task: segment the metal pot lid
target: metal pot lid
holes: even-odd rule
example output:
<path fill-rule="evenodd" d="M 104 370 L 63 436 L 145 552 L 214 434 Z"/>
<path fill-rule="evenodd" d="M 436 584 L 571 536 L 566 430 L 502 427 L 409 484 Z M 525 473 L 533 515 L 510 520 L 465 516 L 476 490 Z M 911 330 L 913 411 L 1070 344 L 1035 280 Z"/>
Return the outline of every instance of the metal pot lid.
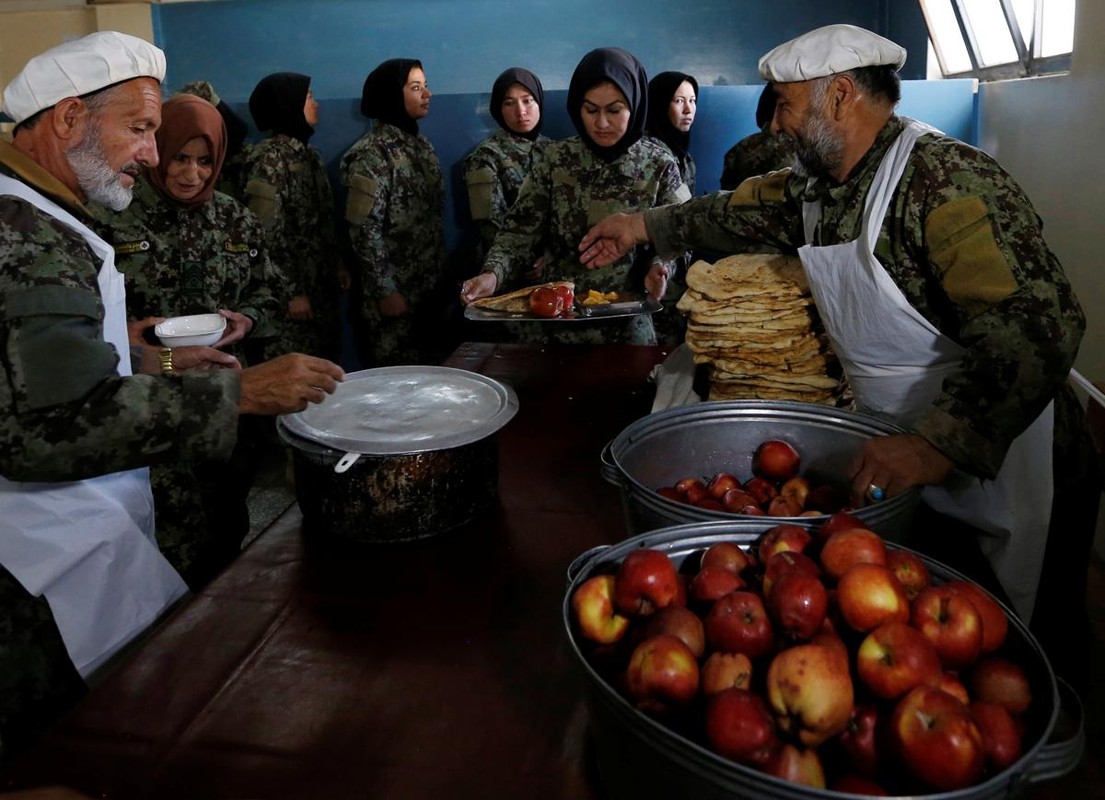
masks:
<path fill-rule="evenodd" d="M 301 412 L 281 417 L 284 426 L 296 435 L 338 450 L 369 455 L 401 455 L 454 448 L 478 441 L 496 432 L 514 416 L 518 407 L 517 396 L 510 387 L 480 374 L 456 368 L 425 366 L 396 366 L 371 369 L 350 373 L 331 396 Z"/>

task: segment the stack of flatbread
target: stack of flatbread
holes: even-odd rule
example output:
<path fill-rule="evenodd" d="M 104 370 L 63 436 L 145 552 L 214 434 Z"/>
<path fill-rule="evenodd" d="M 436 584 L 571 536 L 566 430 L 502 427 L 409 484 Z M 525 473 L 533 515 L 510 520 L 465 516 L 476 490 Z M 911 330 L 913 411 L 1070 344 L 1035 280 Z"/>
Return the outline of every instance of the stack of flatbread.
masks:
<path fill-rule="evenodd" d="M 713 264 L 701 261 L 692 264 L 687 273 L 687 289 L 676 306 L 688 319 L 686 341 L 697 363 L 710 366 L 710 399 L 781 399 L 836 405 L 843 390 L 838 363 L 821 328 L 801 263 L 796 256 L 747 254 L 726 257 Z"/>

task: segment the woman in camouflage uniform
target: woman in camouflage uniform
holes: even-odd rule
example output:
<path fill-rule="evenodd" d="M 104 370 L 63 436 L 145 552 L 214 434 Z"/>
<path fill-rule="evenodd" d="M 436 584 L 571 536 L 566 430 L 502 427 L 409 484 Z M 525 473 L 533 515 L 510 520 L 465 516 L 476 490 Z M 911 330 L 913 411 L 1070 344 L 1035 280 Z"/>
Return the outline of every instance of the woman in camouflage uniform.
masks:
<path fill-rule="evenodd" d="M 601 270 L 589 271 L 580 263 L 577 246 L 583 232 L 613 211 L 642 210 L 690 198 L 674 158 L 661 146 L 643 137 L 647 104 L 647 76 L 634 55 L 617 48 L 602 48 L 587 53 L 575 70 L 568 91 L 568 113 L 580 135 L 550 144 L 533 172 L 527 178 L 484 264 L 484 272 L 464 283 L 461 300 L 468 302 L 490 294 L 542 255 L 546 280 L 574 280 L 578 292 L 589 288 L 663 296 L 673 262 L 656 258 L 652 248 L 638 248 Z M 655 343 L 655 335 L 650 318 L 642 316 L 556 326 L 523 323 L 519 334 L 527 338 L 575 343 Z"/>
<path fill-rule="evenodd" d="M 467 188 L 471 217 L 478 227 L 480 235 L 478 258 L 480 263 L 489 251 L 506 215 L 516 199 L 524 177 L 531 172 L 551 140 L 539 134 L 542 122 L 543 88 L 539 78 L 527 69 L 515 67 L 503 71 L 493 84 L 489 108 L 490 113 L 500 127 L 472 151 L 464 161 L 464 177 Z"/>
<path fill-rule="evenodd" d="M 369 74 L 363 86 L 361 113 L 376 120 L 372 130 L 356 142 L 341 158 L 341 178 L 348 191 L 346 213 L 351 247 L 357 261 L 362 296 L 361 319 L 354 321 L 354 342 L 364 367 L 441 361 L 443 340 L 434 334 L 443 309 L 435 303 L 435 292 L 445 270 L 444 213 L 444 179 L 431 142 L 418 134 L 418 120 L 427 115 L 431 96 L 420 61 L 411 59 L 386 60 Z"/>
<path fill-rule="evenodd" d="M 259 82 L 249 98 L 250 112 L 259 130 L 273 132 L 251 149 L 245 191 L 249 208 L 260 219 L 269 235 L 269 255 L 288 281 L 284 288 L 285 307 L 275 321 L 280 336 L 266 352 L 268 358 L 284 352 L 302 352 L 331 359 L 339 355 L 340 318 L 337 299 L 341 261 L 335 233 L 333 192 L 320 151 L 308 144 L 320 117 L 308 76 L 290 72 L 270 74 Z"/>
<path fill-rule="evenodd" d="M 230 345 L 259 330 L 278 309 L 271 287 L 279 280 L 263 250 L 264 232 L 255 217 L 237 201 L 214 190 L 226 149 L 225 125 L 213 105 L 193 95 L 176 95 L 162 106 L 162 126 L 156 131 L 159 165 L 144 172 L 144 179 L 136 183 L 133 203 L 122 213 L 97 209 L 98 232 L 115 248 L 117 269 L 125 275 L 128 318 L 134 320 L 219 311 L 228 318 L 227 332 L 219 346 Z M 249 526 L 245 498 L 252 478 L 248 455 L 256 441 L 240 429 L 239 441 L 230 463 L 211 463 L 200 467 L 178 462 L 151 467 L 151 481 L 155 502 L 158 543 L 164 555 L 193 589 L 208 581 L 236 555 Z"/>

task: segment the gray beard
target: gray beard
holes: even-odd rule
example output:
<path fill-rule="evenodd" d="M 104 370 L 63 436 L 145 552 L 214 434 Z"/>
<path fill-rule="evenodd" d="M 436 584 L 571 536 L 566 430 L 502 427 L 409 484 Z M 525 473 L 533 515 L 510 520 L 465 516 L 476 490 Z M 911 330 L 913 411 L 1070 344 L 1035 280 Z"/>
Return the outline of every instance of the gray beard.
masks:
<path fill-rule="evenodd" d="M 89 201 L 95 202 L 115 211 L 121 211 L 127 208 L 133 197 L 132 188 L 123 186 L 121 173 L 112 169 L 102 150 L 98 127 L 93 125 L 80 144 L 66 152 L 66 158 L 76 177 L 79 187 Z"/>
<path fill-rule="evenodd" d="M 795 160 L 791 170 L 796 174 L 804 177 L 827 178 L 841 163 L 842 143 L 829 128 L 821 114 L 809 116 L 798 138 L 792 139 L 795 150 Z"/>

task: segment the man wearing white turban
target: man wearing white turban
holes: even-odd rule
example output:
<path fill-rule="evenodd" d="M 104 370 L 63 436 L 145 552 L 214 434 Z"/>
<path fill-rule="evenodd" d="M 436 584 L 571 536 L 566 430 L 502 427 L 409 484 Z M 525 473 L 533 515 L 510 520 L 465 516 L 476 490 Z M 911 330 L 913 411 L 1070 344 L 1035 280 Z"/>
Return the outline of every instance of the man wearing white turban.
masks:
<path fill-rule="evenodd" d="M 1095 526 L 1100 483 L 1083 410 L 1066 382 L 1085 328 L 1085 317 L 1062 268 L 1044 241 L 1039 218 L 1018 184 L 988 155 L 916 121 L 895 116 L 905 49 L 874 33 L 849 25 L 830 25 L 774 48 L 759 61 L 760 76 L 774 85 L 777 103 L 771 130 L 795 143 L 796 161 L 792 168 L 749 180 L 730 191 L 639 214 L 611 216 L 592 229 L 580 244 L 583 262 L 599 267 L 634 245 L 651 240 L 661 254 L 700 248 L 735 253 L 766 243 L 802 259 L 818 310 L 862 409 L 894 419 L 909 432 L 867 441 L 851 466 L 853 503 L 924 485 L 924 501 L 910 544 L 965 571 L 1006 598 L 1042 641 L 1059 673 L 1081 684 L 1087 676 L 1088 617 L 1085 606 L 1086 570 Z M 1062 618 L 1081 628 L 1076 632 L 1055 623 Z"/>
<path fill-rule="evenodd" d="M 3 110 L 16 124 L 12 143 L 0 142 L 0 552 L 0 762 L 25 746 L 84 692 L 84 682 L 103 671 L 106 664 L 187 592 L 184 583 L 156 548 L 147 466 L 160 460 L 225 458 L 233 447 L 239 413 L 288 413 L 322 400 L 343 376 L 339 366 L 297 354 L 242 371 L 233 357 L 212 348 L 134 349 L 130 345 L 122 275 L 115 269 L 112 249 L 88 228 L 88 201 L 125 209 L 139 169 L 158 164 L 154 133 L 160 122 L 164 53 L 141 39 L 116 32 L 102 32 L 60 45 L 32 59 L 3 92 Z"/>

